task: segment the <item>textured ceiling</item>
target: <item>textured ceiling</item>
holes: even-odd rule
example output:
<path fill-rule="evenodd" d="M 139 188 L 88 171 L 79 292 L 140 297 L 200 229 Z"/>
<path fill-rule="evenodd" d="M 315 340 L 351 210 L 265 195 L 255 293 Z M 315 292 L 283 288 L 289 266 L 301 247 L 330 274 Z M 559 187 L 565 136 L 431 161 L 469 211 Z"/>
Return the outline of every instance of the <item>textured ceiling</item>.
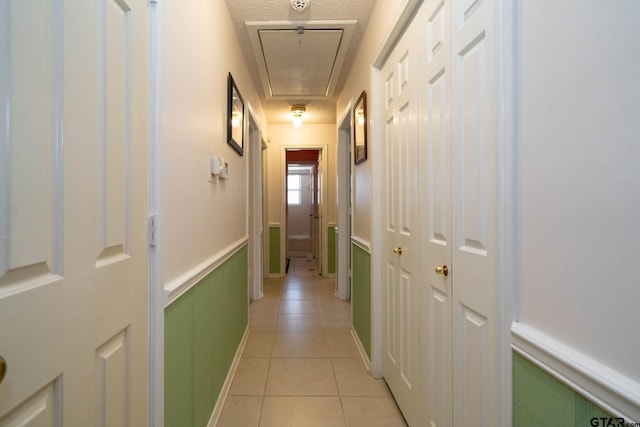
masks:
<path fill-rule="evenodd" d="M 309 5 L 303 13 L 295 12 L 290 6 L 290 0 L 227 0 L 227 4 L 244 57 L 251 71 L 254 83 L 257 88 L 262 88 L 261 80 L 257 71 L 257 67 L 245 21 L 302 21 L 325 20 L 358 20 L 354 31 L 350 49 L 347 53 L 342 73 L 338 79 L 335 94 L 339 93 L 343 86 L 369 20 L 375 0 L 349 0 L 345 1 L 329 0 L 310 0 Z M 304 118 L 305 123 L 336 123 L 335 104 L 335 97 L 325 101 L 312 100 L 306 101 L 298 99 L 284 100 L 265 100 L 260 92 L 265 112 L 266 118 L 269 123 L 283 123 L 291 121 L 290 106 L 295 103 L 301 103 L 307 105 L 307 112 Z"/>

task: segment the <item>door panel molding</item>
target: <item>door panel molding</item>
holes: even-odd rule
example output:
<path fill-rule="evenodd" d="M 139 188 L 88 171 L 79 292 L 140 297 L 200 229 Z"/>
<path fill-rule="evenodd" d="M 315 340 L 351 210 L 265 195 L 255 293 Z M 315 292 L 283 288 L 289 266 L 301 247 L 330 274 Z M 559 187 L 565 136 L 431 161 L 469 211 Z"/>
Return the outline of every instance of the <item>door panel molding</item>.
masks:
<path fill-rule="evenodd" d="M 9 427 L 19 425 L 35 425 L 42 426 L 59 427 L 63 425 L 62 400 L 62 379 L 59 377 L 34 394 L 0 420 L 0 427 Z"/>
<path fill-rule="evenodd" d="M 98 410 L 96 424 L 101 427 L 112 425 L 130 426 L 130 390 L 131 384 L 130 369 L 130 330 L 126 328 L 107 341 L 96 350 L 96 382 L 97 394 L 96 398 Z"/>
<path fill-rule="evenodd" d="M 0 69 L 0 182 L 0 296 L 21 292 L 54 282 L 61 276 L 64 258 L 63 250 L 63 147 L 62 135 L 63 121 L 63 62 L 62 1 L 54 0 L 39 9 L 33 27 L 27 32 L 20 24 L 19 19 L 28 13 L 30 6 L 22 2 L 4 2 L 0 7 L 0 63 L 5 65 Z M 19 190 L 18 186 L 27 187 L 26 191 Z M 17 145 L 16 140 L 24 141 Z"/>
<path fill-rule="evenodd" d="M 131 163 L 132 115 L 132 42 L 131 38 L 132 24 L 130 17 L 131 8 L 121 0 L 103 0 L 98 3 L 98 37 L 97 41 L 98 53 L 98 127 L 99 131 L 97 160 L 98 194 L 98 229 L 96 266 L 100 267 L 127 259 L 130 252 L 131 241 L 132 179 Z"/>

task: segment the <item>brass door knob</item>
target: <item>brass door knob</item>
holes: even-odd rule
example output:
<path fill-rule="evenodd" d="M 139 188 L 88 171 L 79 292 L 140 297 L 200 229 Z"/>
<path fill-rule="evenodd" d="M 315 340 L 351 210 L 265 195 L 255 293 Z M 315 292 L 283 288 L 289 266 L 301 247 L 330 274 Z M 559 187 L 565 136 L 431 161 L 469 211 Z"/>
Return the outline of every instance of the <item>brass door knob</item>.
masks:
<path fill-rule="evenodd" d="M 6 374 L 7 369 L 7 365 L 3 357 L 1 355 L 0 357 L 0 383 L 2 382 Z"/>
<path fill-rule="evenodd" d="M 393 249 L 393 253 L 396 254 L 402 255 L 403 251 L 402 247 L 397 247 Z"/>
<path fill-rule="evenodd" d="M 442 266 L 438 266 L 435 268 L 435 272 L 440 275 L 448 276 L 449 270 L 446 264 Z"/>

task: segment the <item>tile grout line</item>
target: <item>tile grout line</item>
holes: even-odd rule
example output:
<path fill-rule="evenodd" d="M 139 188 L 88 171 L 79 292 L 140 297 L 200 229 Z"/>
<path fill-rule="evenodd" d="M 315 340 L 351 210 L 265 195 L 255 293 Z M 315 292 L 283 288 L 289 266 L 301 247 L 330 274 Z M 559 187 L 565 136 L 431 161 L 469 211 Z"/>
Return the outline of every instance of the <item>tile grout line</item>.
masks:
<path fill-rule="evenodd" d="M 266 376 L 262 390 L 262 394 L 254 396 L 261 398 L 257 420 L 258 424 L 269 421 L 269 414 L 265 413 L 265 409 L 271 408 L 274 404 L 266 405 L 266 397 L 281 398 L 298 398 L 303 399 L 326 398 L 337 399 L 341 409 L 335 408 L 336 423 L 341 413 L 344 426 L 348 425 L 347 413 L 344 399 L 352 396 L 345 396 L 339 386 L 336 361 L 347 359 L 360 359 L 356 356 L 350 356 L 342 348 L 342 339 L 334 339 L 336 346 L 336 352 L 332 351 L 329 336 L 339 336 L 346 319 L 342 319 L 342 312 L 340 304 L 335 305 L 326 300 L 329 283 L 324 281 L 318 276 L 303 276 L 295 278 L 286 277 L 281 281 L 276 282 L 269 293 L 270 297 L 278 300 L 264 305 L 270 307 L 267 311 L 275 316 L 275 322 L 269 331 L 252 331 L 250 332 L 269 332 L 270 344 L 268 352 L 262 352 L 268 359 Z M 312 359 L 327 359 L 331 366 L 336 394 L 294 394 L 272 395 L 267 394 L 270 377 L 274 359 L 289 359 L 287 358 Z M 314 315 L 306 310 L 316 310 L 309 307 L 310 303 L 300 303 L 303 308 L 301 313 L 283 313 L 290 308 L 284 306 L 289 301 L 313 301 L 318 310 L 322 330 L 315 325 L 309 330 L 295 330 L 297 319 L 291 319 L 294 330 L 277 330 L 283 325 L 279 322 L 284 314 L 303 315 Z M 322 352 L 308 352 L 304 351 L 300 354 L 309 354 L 313 356 L 300 356 L 285 347 L 280 349 L 281 356 L 276 356 L 276 342 L 287 343 L 286 334 L 291 334 L 300 336 L 317 334 L 317 338 L 322 340 L 322 346 L 326 346 L 327 356 L 321 356 Z M 309 295 L 310 299 L 293 300 L 285 299 L 285 295 L 295 296 L 297 291 L 303 297 Z M 339 317 L 333 321 L 328 321 L 333 314 Z M 384 396 L 359 396 L 377 399 Z M 305 319 L 301 318 L 298 320 L 305 323 Z M 263 310 L 258 306 L 258 313 Z M 276 340 L 279 335 L 282 340 Z M 321 343 L 314 338 L 314 342 Z M 310 349 L 306 346 L 302 349 Z M 321 301 L 325 302 L 324 306 Z"/>
<path fill-rule="evenodd" d="M 277 332 L 279 320 L 280 309 L 280 305 L 283 301 L 282 294 L 283 290 L 284 289 L 280 288 L 278 298 L 278 303 L 275 315 L 276 315 L 276 322 L 273 333 L 270 347 L 268 364 L 264 387 L 262 395 L 262 399 L 259 417 L 258 418 L 258 426 L 260 425 L 262 420 L 264 408 L 265 401 L 267 394 L 267 387 L 269 380 L 269 373 L 270 373 L 273 356 L 273 352 L 275 341 L 275 337 Z M 284 288 L 284 280 L 282 286 Z"/>
<path fill-rule="evenodd" d="M 329 342 L 328 334 L 325 321 L 325 313 L 323 307 L 320 303 L 318 294 L 317 283 L 314 288 L 316 294 L 317 302 L 319 306 L 323 325 L 323 329 L 325 338 L 329 352 L 331 365 L 335 383 L 338 396 L 338 400 L 343 419 L 344 425 L 347 426 L 348 422 L 340 388 L 337 378 L 336 369 L 333 356 Z"/>

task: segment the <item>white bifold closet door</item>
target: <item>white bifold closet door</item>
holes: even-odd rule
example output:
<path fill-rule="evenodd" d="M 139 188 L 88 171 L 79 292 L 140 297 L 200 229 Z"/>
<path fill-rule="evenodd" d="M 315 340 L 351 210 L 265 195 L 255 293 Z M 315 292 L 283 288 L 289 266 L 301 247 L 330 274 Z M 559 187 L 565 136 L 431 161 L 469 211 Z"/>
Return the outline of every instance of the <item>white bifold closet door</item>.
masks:
<path fill-rule="evenodd" d="M 417 27 L 411 26 L 403 36 L 382 69 L 384 113 L 384 153 L 385 183 L 384 194 L 386 198 L 384 217 L 384 244 L 385 274 L 383 283 L 383 374 L 409 424 L 416 425 L 421 404 L 419 342 L 420 311 L 424 301 L 421 290 L 419 197 L 418 166 L 418 98 L 419 78 L 417 65 L 420 50 Z"/>
<path fill-rule="evenodd" d="M 387 197 L 386 227 L 389 243 L 384 248 L 388 252 L 401 245 L 403 252 L 394 265 L 390 254 L 386 254 L 389 273 L 386 277 L 384 299 L 384 374 L 410 426 L 499 426 L 503 408 L 501 382 L 501 300 L 497 284 L 496 202 L 497 186 L 497 9 L 495 1 L 425 1 L 383 68 L 387 128 L 392 130 L 385 133 Z M 402 244 L 400 239 L 393 240 L 391 230 L 402 238 L 408 233 L 402 219 L 411 219 L 411 232 L 418 233 L 419 239 Z M 411 192 L 405 205 L 395 194 L 406 182 Z M 397 91 L 412 89 L 407 102 L 400 102 Z M 407 361 L 405 370 L 396 368 L 395 360 Z M 389 349 L 398 348 L 399 357 L 391 357 Z M 408 119 L 401 119 L 406 110 Z"/>

